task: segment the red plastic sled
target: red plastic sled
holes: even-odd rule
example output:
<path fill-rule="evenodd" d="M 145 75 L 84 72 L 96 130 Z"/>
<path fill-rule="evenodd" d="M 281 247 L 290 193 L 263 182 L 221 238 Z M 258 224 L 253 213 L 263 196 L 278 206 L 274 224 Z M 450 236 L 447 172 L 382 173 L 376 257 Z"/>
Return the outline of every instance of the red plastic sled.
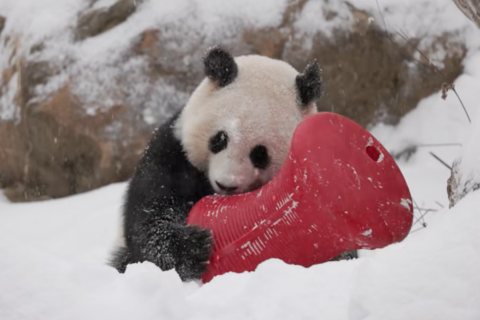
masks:
<path fill-rule="evenodd" d="M 215 276 L 229 272 L 253 271 L 262 262 L 271 258 L 280 259 L 287 263 L 306 267 L 328 261 L 345 251 L 356 249 L 375 249 L 403 240 L 410 230 L 413 218 L 413 209 L 410 192 L 402 174 L 394 161 L 384 148 L 372 135 L 357 124 L 342 116 L 330 113 L 320 113 L 304 119 L 294 132 L 290 153 L 285 163 L 272 181 L 260 189 L 249 193 L 231 196 L 209 196 L 198 202 L 189 214 L 188 222 L 213 231 L 214 245 L 208 270 L 201 279 L 206 283 Z"/>

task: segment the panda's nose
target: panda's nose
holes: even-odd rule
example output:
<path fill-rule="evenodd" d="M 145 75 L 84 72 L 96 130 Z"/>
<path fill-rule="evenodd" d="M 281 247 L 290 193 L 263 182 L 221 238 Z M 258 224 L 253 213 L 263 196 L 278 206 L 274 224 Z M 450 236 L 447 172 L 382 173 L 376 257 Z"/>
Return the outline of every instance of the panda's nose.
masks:
<path fill-rule="evenodd" d="M 237 190 L 239 188 L 236 186 L 231 186 L 229 187 L 222 184 L 217 181 L 216 182 L 216 183 L 220 190 L 228 192 L 232 192 Z"/>

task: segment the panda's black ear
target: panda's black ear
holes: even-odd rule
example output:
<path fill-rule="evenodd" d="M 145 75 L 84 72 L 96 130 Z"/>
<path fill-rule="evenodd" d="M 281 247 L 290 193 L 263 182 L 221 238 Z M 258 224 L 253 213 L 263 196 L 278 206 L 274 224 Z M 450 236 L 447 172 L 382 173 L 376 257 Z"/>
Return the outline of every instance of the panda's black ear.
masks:
<path fill-rule="evenodd" d="M 226 51 L 220 47 L 216 46 L 209 49 L 206 54 L 204 58 L 204 67 L 206 76 L 216 83 L 220 87 L 224 87 L 233 82 L 237 76 L 238 72 L 237 64 L 232 56 Z"/>
<path fill-rule="evenodd" d="M 315 59 L 313 62 L 307 65 L 303 73 L 298 75 L 295 80 L 296 84 L 297 97 L 300 107 L 305 107 L 321 97 L 323 93 L 322 72 Z"/>

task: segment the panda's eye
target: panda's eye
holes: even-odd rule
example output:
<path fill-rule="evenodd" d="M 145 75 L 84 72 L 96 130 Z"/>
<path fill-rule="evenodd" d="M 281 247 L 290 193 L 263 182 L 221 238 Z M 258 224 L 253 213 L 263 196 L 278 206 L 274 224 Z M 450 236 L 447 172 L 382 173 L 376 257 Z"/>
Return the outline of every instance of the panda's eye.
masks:
<path fill-rule="evenodd" d="M 270 161 L 267 149 L 266 147 L 262 145 L 258 145 L 253 148 L 250 154 L 250 158 L 254 167 L 258 168 L 259 169 L 265 169 L 269 165 Z"/>
<path fill-rule="evenodd" d="M 218 153 L 227 148 L 228 142 L 228 136 L 226 132 L 224 131 L 220 131 L 210 138 L 209 144 L 209 148 L 211 152 L 215 154 Z"/>

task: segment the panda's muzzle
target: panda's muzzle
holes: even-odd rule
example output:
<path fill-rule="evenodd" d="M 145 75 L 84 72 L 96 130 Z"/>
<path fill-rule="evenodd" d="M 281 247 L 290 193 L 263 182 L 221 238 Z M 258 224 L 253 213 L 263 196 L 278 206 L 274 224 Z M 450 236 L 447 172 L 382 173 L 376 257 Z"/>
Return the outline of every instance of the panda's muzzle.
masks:
<path fill-rule="evenodd" d="M 219 189 L 227 193 L 231 193 L 235 192 L 238 188 L 237 186 L 226 186 L 222 184 L 217 181 L 215 182 Z"/>

